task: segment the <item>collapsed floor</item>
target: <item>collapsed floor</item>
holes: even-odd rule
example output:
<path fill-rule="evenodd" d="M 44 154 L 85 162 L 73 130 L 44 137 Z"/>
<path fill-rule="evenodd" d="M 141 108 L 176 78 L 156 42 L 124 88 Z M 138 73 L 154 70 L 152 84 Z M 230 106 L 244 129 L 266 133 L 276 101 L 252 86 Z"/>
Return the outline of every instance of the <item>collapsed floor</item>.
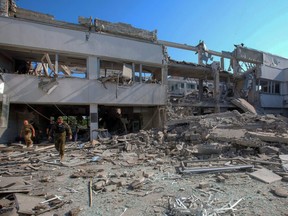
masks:
<path fill-rule="evenodd" d="M 169 113 L 170 120 L 163 130 L 152 130 L 109 138 L 102 136 L 91 142 L 68 142 L 66 148 L 66 159 L 61 164 L 52 143 L 40 144 L 31 149 L 26 148 L 22 144 L 1 145 L 0 186 L 1 199 L 0 204 L 0 212 L 4 215 L 117 215 L 125 216 L 132 215 L 246 215 L 287 215 L 288 209 L 287 203 L 288 191 L 288 133 L 288 121 L 285 117 L 270 115 L 241 114 L 237 111 L 228 112 L 198 116 L 189 116 L 191 112 L 187 109 L 176 108 L 178 113 L 171 109 Z"/>

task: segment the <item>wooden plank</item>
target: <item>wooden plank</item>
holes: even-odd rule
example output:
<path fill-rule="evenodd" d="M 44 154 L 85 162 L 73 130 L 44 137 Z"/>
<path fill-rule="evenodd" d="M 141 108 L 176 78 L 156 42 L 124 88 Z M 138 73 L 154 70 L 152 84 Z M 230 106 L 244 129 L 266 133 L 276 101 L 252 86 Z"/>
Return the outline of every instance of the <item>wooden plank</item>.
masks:
<path fill-rule="evenodd" d="M 36 149 L 34 149 L 34 153 L 35 152 L 41 151 L 49 149 L 54 148 L 54 144 L 51 145 L 39 148 L 36 146 Z"/>

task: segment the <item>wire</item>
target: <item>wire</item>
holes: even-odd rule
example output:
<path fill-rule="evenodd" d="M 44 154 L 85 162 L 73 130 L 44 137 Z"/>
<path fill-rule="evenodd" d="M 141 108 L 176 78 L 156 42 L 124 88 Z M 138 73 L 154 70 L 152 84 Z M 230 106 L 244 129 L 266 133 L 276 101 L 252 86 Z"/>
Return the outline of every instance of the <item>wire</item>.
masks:
<path fill-rule="evenodd" d="M 62 109 L 61 111 L 60 109 L 55 103 L 54 105 L 58 110 L 59 111 L 61 112 L 60 113 L 64 116 L 68 116 L 66 114 L 62 112 Z"/>
<path fill-rule="evenodd" d="M 39 112 L 27 103 L 25 103 L 25 104 L 35 111 L 37 113 L 46 119 L 50 121 L 50 119 Z"/>

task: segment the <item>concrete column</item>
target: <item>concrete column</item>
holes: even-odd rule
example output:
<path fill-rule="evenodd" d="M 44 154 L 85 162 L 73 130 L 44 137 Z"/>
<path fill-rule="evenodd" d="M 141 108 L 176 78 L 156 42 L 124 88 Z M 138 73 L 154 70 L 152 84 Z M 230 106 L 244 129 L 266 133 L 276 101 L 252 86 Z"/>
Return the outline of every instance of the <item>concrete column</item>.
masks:
<path fill-rule="evenodd" d="M 239 62 L 235 59 L 233 59 L 232 62 L 233 74 L 236 75 L 239 73 Z"/>
<path fill-rule="evenodd" d="M 166 63 L 162 66 L 161 71 L 161 79 L 162 79 L 161 81 L 162 85 L 168 85 L 168 66 Z"/>
<path fill-rule="evenodd" d="M 202 59 L 202 55 L 203 51 L 200 49 L 198 49 L 198 64 L 200 65 L 204 65 Z"/>
<path fill-rule="evenodd" d="M 142 83 L 142 72 L 143 68 L 142 70 L 142 64 L 140 64 L 139 67 L 139 82 Z"/>
<path fill-rule="evenodd" d="M 98 79 L 100 76 L 100 61 L 98 57 L 94 56 L 89 56 L 87 59 L 87 75 L 88 79 Z"/>
<path fill-rule="evenodd" d="M 224 70 L 225 68 L 224 58 L 222 56 L 220 60 L 221 60 L 221 69 Z"/>
<path fill-rule="evenodd" d="M 135 81 L 135 63 L 132 63 L 132 80 L 134 84 Z"/>
<path fill-rule="evenodd" d="M 58 63 L 59 59 L 59 57 L 57 53 L 55 55 L 55 74 L 58 75 L 59 67 Z"/>
<path fill-rule="evenodd" d="M 90 104 L 90 133 L 90 141 L 97 138 L 98 132 L 97 133 L 98 125 L 98 105 L 96 104 Z"/>

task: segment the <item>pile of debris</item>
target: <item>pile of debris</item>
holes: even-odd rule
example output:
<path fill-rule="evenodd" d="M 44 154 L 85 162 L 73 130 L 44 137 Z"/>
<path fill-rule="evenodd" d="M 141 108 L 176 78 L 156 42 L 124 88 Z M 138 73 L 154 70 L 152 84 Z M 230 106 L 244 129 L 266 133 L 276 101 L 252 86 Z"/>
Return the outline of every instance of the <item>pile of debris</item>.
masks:
<path fill-rule="evenodd" d="M 118 197 L 120 203 L 131 201 L 127 196 L 135 197 L 134 201 L 145 199 L 145 197 L 156 197 L 153 202 L 159 201 L 157 207 L 146 200 L 145 214 L 192 215 L 216 215 L 235 212 L 238 205 L 244 209 L 246 204 L 242 197 L 231 199 L 226 203 L 220 202 L 215 193 L 225 194 L 219 185 L 233 180 L 235 174 L 246 172 L 245 177 L 257 179 L 265 183 L 284 182 L 288 180 L 288 133 L 288 120 L 282 116 L 266 115 L 258 115 L 250 113 L 241 114 L 236 111 L 200 116 L 183 116 L 183 119 L 169 120 L 164 130 L 154 129 L 120 136 L 104 137 L 85 143 L 68 143 L 66 147 L 66 162 L 59 162 L 57 153 L 52 144 L 42 144 L 30 149 L 21 144 L 1 145 L 0 183 L 1 203 L 0 212 L 10 214 L 37 215 L 54 212 L 63 215 L 91 214 L 96 215 L 101 205 L 105 206 L 105 201 L 109 200 L 108 194 Z M 107 210 L 101 215 L 110 214 L 135 215 L 130 206 L 123 209 L 122 207 Z M 272 193 L 280 197 L 288 197 L 287 186 L 277 185 L 282 187 L 270 188 Z M 192 178 L 195 186 L 187 190 L 187 180 Z M 89 207 L 83 200 L 85 193 L 89 194 Z M 190 196 L 180 196 L 178 191 L 191 192 Z M 183 186 L 176 189 L 171 187 L 175 183 Z M 97 200 L 92 199 L 97 193 Z M 96 203 L 97 208 L 91 208 Z"/>

